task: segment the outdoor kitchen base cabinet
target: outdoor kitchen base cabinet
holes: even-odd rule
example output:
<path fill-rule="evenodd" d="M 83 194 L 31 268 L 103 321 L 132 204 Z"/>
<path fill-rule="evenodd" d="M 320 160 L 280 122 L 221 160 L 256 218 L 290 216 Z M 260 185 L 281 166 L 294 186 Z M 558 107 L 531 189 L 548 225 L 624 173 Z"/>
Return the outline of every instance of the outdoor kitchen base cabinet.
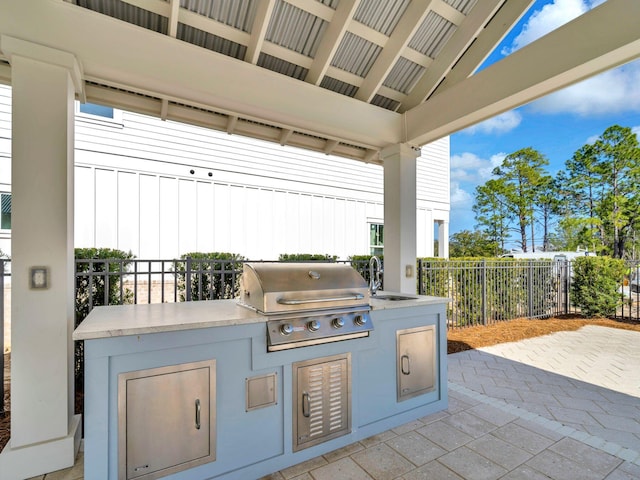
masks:
<path fill-rule="evenodd" d="M 351 432 L 351 354 L 345 354 L 300 362 L 293 364 L 294 405 L 293 432 L 293 451 L 297 451 L 349 433 Z"/>
<path fill-rule="evenodd" d="M 205 361 L 122 373 L 118 377 L 118 427 L 119 459 L 118 466 L 120 479 L 140 479 L 149 480 L 158 478 L 205 463 L 214 461 L 216 452 L 215 437 L 215 406 L 216 360 Z"/>
<path fill-rule="evenodd" d="M 234 300 L 96 307 L 74 333 L 75 340 L 84 340 L 85 380 L 84 479 L 89 480 L 145 480 L 163 478 L 174 480 L 243 480 L 260 478 L 421 418 L 447 408 L 446 299 L 419 297 L 414 300 L 398 301 L 371 299 L 371 312 L 357 313 L 340 308 L 331 316 L 315 314 L 303 324 L 279 329 L 288 344 L 298 328 L 304 327 L 311 333 L 341 331 L 358 318 L 367 320 L 363 336 L 270 351 L 269 329 L 273 318 L 240 305 Z M 321 328 L 311 332 L 317 320 Z"/>

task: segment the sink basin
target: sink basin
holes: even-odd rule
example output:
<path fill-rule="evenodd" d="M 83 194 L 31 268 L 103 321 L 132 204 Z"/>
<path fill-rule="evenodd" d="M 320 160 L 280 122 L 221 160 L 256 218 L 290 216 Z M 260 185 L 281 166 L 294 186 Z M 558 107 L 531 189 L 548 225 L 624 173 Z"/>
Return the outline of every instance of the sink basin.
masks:
<path fill-rule="evenodd" d="M 387 295 L 383 294 L 384 295 L 377 295 L 370 297 L 374 299 L 393 301 L 414 300 L 418 299 L 416 297 L 399 295 L 395 295 L 391 294 Z"/>

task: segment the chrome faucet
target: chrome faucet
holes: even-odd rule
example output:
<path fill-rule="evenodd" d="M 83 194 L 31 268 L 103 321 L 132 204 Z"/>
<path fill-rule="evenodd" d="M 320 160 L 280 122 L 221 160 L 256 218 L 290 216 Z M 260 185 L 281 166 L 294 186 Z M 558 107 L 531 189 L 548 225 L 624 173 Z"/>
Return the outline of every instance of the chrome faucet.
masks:
<path fill-rule="evenodd" d="M 369 269 L 370 283 L 369 287 L 372 296 L 376 294 L 377 291 L 381 286 L 382 281 L 381 280 L 382 267 L 380 259 L 375 255 L 371 257 L 369 264 Z"/>

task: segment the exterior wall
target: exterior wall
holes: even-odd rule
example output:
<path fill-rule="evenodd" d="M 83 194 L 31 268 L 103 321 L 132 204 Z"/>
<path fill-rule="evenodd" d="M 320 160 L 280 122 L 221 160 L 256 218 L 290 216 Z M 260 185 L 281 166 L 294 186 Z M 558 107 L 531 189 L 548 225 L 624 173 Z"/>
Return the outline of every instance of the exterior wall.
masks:
<path fill-rule="evenodd" d="M 78 112 L 76 119 L 75 163 L 75 246 L 80 247 L 110 247 L 132 252 L 139 258 L 174 258 L 191 251 L 224 251 L 237 253 L 254 260 L 273 260 L 283 253 L 315 253 L 336 255 L 344 259 L 351 255 L 369 253 L 369 223 L 383 223 L 383 174 L 382 167 L 202 128 L 158 119 L 135 113 L 116 111 L 113 120 Z M 418 256 L 433 256 L 434 222 L 449 220 L 449 138 L 423 147 L 417 170 L 417 204 Z M 10 149 L 10 87 L 0 86 L 0 193 L 10 190 Z M 9 232 L 0 232 L 0 249 L 9 254 Z"/>

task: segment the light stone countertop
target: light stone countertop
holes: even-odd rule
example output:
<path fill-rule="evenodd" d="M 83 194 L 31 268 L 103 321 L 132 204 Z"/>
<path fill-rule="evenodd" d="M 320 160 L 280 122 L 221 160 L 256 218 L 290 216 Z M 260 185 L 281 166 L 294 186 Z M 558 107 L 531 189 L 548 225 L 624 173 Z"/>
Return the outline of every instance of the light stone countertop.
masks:
<path fill-rule="evenodd" d="M 72 340 L 84 340 L 186 330 L 238 325 L 245 325 L 265 322 L 267 317 L 238 304 L 237 299 L 227 300 L 201 301 L 139 305 L 100 306 L 93 309 L 87 317 L 73 333 Z M 450 302 L 447 298 L 400 294 L 380 291 L 371 300 L 372 311 L 378 310 L 440 304 Z M 398 295 L 411 297 L 411 300 L 390 301 L 381 298 L 385 296 Z"/>

